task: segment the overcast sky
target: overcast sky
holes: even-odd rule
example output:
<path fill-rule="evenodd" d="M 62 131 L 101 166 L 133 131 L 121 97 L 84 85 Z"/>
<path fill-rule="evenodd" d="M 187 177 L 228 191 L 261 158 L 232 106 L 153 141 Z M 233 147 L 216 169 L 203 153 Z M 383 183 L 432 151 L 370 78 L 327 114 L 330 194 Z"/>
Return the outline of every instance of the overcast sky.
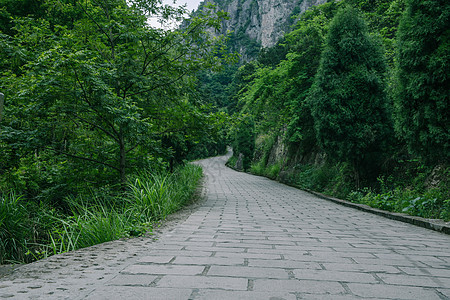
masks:
<path fill-rule="evenodd" d="M 178 0 L 177 3 L 177 4 L 181 5 L 183 4 L 187 4 L 187 8 L 189 11 L 193 11 L 191 10 L 196 9 L 201 1 L 199 0 Z"/>
<path fill-rule="evenodd" d="M 189 12 L 190 12 L 193 10 L 197 9 L 199 4 L 202 0 L 176 0 L 175 6 L 180 6 L 186 4 L 186 7 Z M 149 22 L 152 26 L 159 27 L 161 27 L 160 26 L 157 21 L 157 18 L 151 18 L 150 17 Z M 163 0 L 163 3 L 173 5 L 174 0 Z"/>

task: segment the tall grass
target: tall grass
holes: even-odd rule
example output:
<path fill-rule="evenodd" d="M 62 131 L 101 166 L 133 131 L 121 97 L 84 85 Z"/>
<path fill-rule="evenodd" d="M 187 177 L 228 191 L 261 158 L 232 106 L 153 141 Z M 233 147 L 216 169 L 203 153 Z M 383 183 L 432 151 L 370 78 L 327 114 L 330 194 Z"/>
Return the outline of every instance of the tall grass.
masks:
<path fill-rule="evenodd" d="M 179 168 L 173 173 L 165 173 L 153 174 L 149 172 L 140 172 L 128 185 L 129 192 L 120 199 L 106 201 L 101 197 L 95 195 L 88 201 L 82 198 L 70 201 L 73 213 L 72 217 L 58 220 L 62 226 L 52 234 L 50 248 L 52 254 L 70 251 L 125 237 L 140 235 L 151 229 L 151 223 L 165 218 L 171 213 L 179 209 L 187 202 L 191 200 L 202 174 L 202 168 L 192 165 L 188 165 Z"/>
<path fill-rule="evenodd" d="M 72 216 L 57 218 L 56 219 L 60 226 L 53 230 L 50 236 L 51 242 L 47 247 L 50 255 L 74 250 L 117 239 L 128 235 L 128 230 L 131 225 L 131 221 L 125 207 L 117 208 L 111 203 L 109 203 L 93 194 L 90 202 L 84 201 L 82 197 L 70 201 L 72 208 Z"/>
<path fill-rule="evenodd" d="M 20 196 L 12 194 L 0 197 L 0 264 L 9 263 L 27 262 L 55 254 L 66 252 L 125 237 L 140 235 L 152 229 L 152 223 L 165 218 L 171 213 L 179 209 L 192 199 L 202 175 L 202 169 L 194 164 L 178 168 L 174 173 L 167 173 L 152 174 L 148 171 L 137 174 L 128 186 L 128 193 L 117 195 L 113 197 L 97 193 L 93 191 L 90 196 L 67 197 L 65 201 L 70 208 L 70 215 L 64 215 L 46 207 L 27 206 Z"/>
<path fill-rule="evenodd" d="M 143 173 L 131 183 L 129 185 L 130 192 L 128 198 L 133 207 L 140 211 L 142 215 L 149 220 L 165 219 L 170 210 L 175 192 L 166 184 L 170 181 L 170 175 L 161 176 L 157 176 L 147 173 Z"/>
<path fill-rule="evenodd" d="M 275 164 L 267 166 L 266 168 L 265 175 L 266 176 L 272 179 L 276 179 L 278 176 L 281 169 L 281 164 L 280 162 L 276 162 Z"/>
<path fill-rule="evenodd" d="M 150 221 L 153 220 L 164 219 L 169 214 L 177 210 L 185 204 L 192 196 L 195 191 L 196 186 L 202 175 L 201 167 L 194 165 L 188 165 L 171 174 L 158 174 L 142 173 L 133 181 L 129 185 L 130 192 L 128 198 L 132 207 L 141 213 L 141 215 Z"/>
<path fill-rule="evenodd" d="M 29 222 L 27 209 L 22 202 L 21 197 L 14 194 L 14 193 L 4 195 L 0 195 L 0 264 L 10 263 L 15 262 L 26 261 L 26 255 L 28 243 L 32 241 L 32 231 Z"/>
<path fill-rule="evenodd" d="M 265 170 L 265 166 L 263 161 L 258 161 L 260 162 L 253 163 L 250 168 L 250 172 L 253 174 L 258 175 L 264 175 Z"/>

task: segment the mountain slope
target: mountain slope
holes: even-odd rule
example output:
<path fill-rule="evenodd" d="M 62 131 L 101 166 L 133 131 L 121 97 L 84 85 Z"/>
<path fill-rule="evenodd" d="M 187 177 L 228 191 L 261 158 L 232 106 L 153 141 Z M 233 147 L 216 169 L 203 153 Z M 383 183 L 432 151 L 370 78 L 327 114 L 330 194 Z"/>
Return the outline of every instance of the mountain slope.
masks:
<path fill-rule="evenodd" d="M 220 34 L 231 32 L 229 45 L 232 50 L 236 51 L 242 55 L 242 60 L 247 61 L 256 56 L 261 48 L 272 47 L 285 33 L 290 31 L 290 27 L 294 22 L 293 16 L 299 15 L 304 12 L 309 8 L 313 6 L 325 3 L 328 0 L 207 0 L 200 4 L 199 9 L 203 9 L 209 3 L 216 5 L 216 10 L 223 10 L 229 14 L 229 19 L 223 22 Z"/>

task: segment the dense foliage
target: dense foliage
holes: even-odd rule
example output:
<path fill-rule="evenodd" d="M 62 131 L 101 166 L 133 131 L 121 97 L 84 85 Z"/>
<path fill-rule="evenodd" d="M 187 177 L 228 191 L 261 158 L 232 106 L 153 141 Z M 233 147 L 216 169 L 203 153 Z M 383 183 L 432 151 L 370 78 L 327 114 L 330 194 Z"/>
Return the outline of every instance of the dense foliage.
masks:
<path fill-rule="evenodd" d="M 401 20 L 398 32 L 396 64 L 396 75 L 397 93 L 395 98 L 396 118 L 396 123 L 398 131 L 404 138 L 411 152 L 419 156 L 424 160 L 435 163 L 440 162 L 448 162 L 450 158 L 450 115 L 449 111 L 450 103 L 450 3 L 446 1 L 408 1 L 407 9 Z"/>
<path fill-rule="evenodd" d="M 364 167 L 371 170 L 376 167 L 377 160 L 386 146 L 387 137 L 390 131 L 384 75 L 386 70 L 382 51 L 377 41 L 368 35 L 368 31 L 364 22 L 358 15 L 357 11 L 350 7 L 345 7 L 339 11 L 333 19 L 329 27 L 324 49 L 322 53 L 320 66 L 309 98 L 317 139 L 321 148 L 330 156 L 340 161 L 350 162 L 358 172 Z"/>
<path fill-rule="evenodd" d="M 154 155 L 168 159 L 180 153 L 174 153 L 171 141 L 165 144 L 163 140 L 173 140 L 174 135 L 180 133 L 184 137 L 198 135 L 210 121 L 189 98 L 185 91 L 190 88 L 192 79 L 189 75 L 200 69 L 214 66 L 216 58 L 211 54 L 217 46 L 205 38 L 204 27 L 213 25 L 220 19 L 194 18 L 184 32 L 158 30 L 148 26 L 138 3 L 130 7 L 125 1 L 111 1 L 100 4 L 94 2 L 72 3 L 68 2 L 59 7 L 51 1 L 47 3 L 49 12 L 77 15 L 77 19 L 67 24 L 57 18 L 29 18 L 16 20 L 14 36 L 8 36 L 4 46 L 13 55 L 17 52 L 23 53 L 19 73 L 11 70 L 4 82 L 4 86 L 7 102 L 2 138 L 4 153 L 9 153 L 2 162 L 6 169 L 21 167 L 17 157 L 34 152 L 38 162 L 58 158 L 51 165 L 80 172 L 97 170 L 95 176 L 111 177 L 113 170 L 117 173 L 122 185 L 126 183 L 126 175 L 134 168 L 148 165 Z"/>

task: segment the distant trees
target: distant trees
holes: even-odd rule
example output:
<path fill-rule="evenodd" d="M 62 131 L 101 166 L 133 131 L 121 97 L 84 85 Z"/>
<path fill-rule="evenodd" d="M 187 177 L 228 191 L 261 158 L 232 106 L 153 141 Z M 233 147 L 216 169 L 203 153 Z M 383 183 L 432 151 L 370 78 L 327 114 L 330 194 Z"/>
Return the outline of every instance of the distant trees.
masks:
<path fill-rule="evenodd" d="M 345 7 L 338 12 L 330 24 L 321 61 L 314 84 L 313 90 L 309 98 L 318 141 L 323 150 L 332 158 L 351 163 L 357 171 L 361 171 L 362 165 L 369 163 L 369 158 L 374 159 L 373 154 L 381 151 L 390 129 L 390 121 L 387 109 L 387 98 L 384 78 L 386 69 L 381 46 L 373 37 L 369 36 L 365 23 L 356 10 L 350 7 Z"/>
<path fill-rule="evenodd" d="M 396 68 L 395 121 L 397 132 L 406 142 L 411 152 L 430 163 L 449 162 L 450 156 L 450 23 L 450 2 L 445 0 L 408 0 L 406 9 L 399 26 L 397 39 Z"/>

